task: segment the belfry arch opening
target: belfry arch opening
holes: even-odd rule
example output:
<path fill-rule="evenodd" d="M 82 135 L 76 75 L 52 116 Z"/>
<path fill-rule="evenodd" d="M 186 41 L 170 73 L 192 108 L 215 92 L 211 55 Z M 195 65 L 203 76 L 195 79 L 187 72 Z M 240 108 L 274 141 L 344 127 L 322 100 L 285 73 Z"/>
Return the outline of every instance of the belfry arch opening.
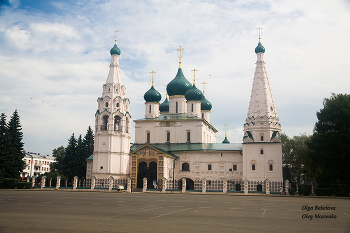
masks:
<path fill-rule="evenodd" d="M 119 116 L 115 116 L 114 119 L 114 130 L 117 131 L 121 131 L 121 127 L 122 129 L 121 124 L 121 118 Z"/>
<path fill-rule="evenodd" d="M 101 130 L 108 130 L 108 122 L 109 116 L 108 115 L 104 115 L 102 119 L 102 121 L 103 121 L 101 126 Z"/>

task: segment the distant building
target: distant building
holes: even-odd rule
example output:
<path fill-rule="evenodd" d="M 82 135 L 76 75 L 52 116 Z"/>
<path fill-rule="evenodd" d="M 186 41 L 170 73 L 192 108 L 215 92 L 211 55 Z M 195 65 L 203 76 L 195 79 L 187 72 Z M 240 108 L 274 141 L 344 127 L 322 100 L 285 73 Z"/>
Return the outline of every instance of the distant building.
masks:
<path fill-rule="evenodd" d="M 25 167 L 19 176 L 23 177 L 34 176 L 38 176 L 47 172 L 50 172 L 50 165 L 55 162 L 56 162 L 54 157 L 47 156 L 43 156 L 39 153 L 25 152 L 25 156 L 24 156 L 23 160 L 25 163 Z"/>

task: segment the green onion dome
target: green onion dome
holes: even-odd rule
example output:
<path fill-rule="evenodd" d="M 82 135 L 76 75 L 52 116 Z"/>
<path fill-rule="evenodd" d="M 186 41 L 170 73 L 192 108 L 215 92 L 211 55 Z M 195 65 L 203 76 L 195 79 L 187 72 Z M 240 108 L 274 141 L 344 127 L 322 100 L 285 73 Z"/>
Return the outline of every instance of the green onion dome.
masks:
<path fill-rule="evenodd" d="M 255 48 L 255 53 L 260 53 L 260 52 L 264 53 L 265 51 L 265 49 L 259 40 L 258 46 Z"/>
<path fill-rule="evenodd" d="M 115 54 L 120 55 L 121 53 L 120 49 L 118 48 L 116 44 L 115 44 L 113 48 L 110 50 L 110 54 L 113 55 Z"/>
<path fill-rule="evenodd" d="M 168 98 L 166 98 L 163 103 L 160 104 L 159 109 L 160 112 L 169 112 L 169 103 Z"/>
<path fill-rule="evenodd" d="M 230 143 L 226 136 L 225 137 L 225 138 L 223 142 L 221 143 L 225 143 L 229 144 Z"/>
<path fill-rule="evenodd" d="M 144 100 L 147 102 L 156 102 L 160 103 L 159 102 L 161 99 L 161 94 L 157 91 L 155 89 L 153 85 L 144 95 Z"/>
<path fill-rule="evenodd" d="M 168 92 L 169 96 L 180 95 L 185 95 L 188 90 L 191 89 L 192 85 L 185 77 L 182 71 L 182 68 L 179 68 L 176 76 L 167 86 L 167 94 Z"/>
<path fill-rule="evenodd" d="M 203 96 L 203 94 L 200 90 L 196 88 L 195 84 L 194 84 L 191 89 L 190 89 L 186 92 L 185 97 L 187 101 L 201 101 Z"/>
<path fill-rule="evenodd" d="M 212 108 L 212 104 L 204 97 L 206 96 L 203 96 L 201 102 L 201 110 L 206 110 L 210 111 Z"/>

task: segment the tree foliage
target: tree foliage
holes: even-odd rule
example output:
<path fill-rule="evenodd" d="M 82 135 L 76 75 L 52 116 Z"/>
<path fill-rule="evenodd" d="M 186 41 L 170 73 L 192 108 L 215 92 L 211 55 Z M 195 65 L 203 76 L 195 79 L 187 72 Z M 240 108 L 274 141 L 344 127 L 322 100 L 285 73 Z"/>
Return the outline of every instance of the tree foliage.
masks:
<path fill-rule="evenodd" d="M 0 178 L 19 178 L 20 174 L 23 170 L 24 166 L 24 161 L 22 160 L 24 156 L 23 151 L 23 141 L 22 143 L 23 136 L 20 120 L 17 110 L 15 110 L 8 123 L 6 123 L 6 116 L 3 112 L 1 115 L 0 124 Z"/>
<path fill-rule="evenodd" d="M 78 139 L 75 138 L 74 133 L 71 136 L 68 141 L 68 145 L 65 147 L 61 146 L 53 150 L 53 155 L 56 159 L 57 162 L 52 165 L 51 170 L 52 172 L 60 174 L 63 177 L 72 178 L 77 175 L 80 178 L 84 178 L 86 175 L 86 159 L 93 153 L 94 141 L 94 137 L 93 132 L 90 126 L 89 127 L 86 134 L 83 139 L 81 135 L 79 135 Z"/>
<path fill-rule="evenodd" d="M 323 106 L 324 106 L 317 114 L 318 121 L 316 123 L 314 133 L 307 144 L 311 150 L 309 157 L 313 165 L 313 171 L 318 182 L 323 185 L 328 186 L 333 183 L 341 183 L 350 185 L 350 168 L 349 170 L 350 159 L 350 95 L 346 94 L 331 94 L 333 95 L 329 98 L 324 99 Z"/>
<path fill-rule="evenodd" d="M 284 179 L 288 179 L 290 181 L 300 181 L 301 176 L 304 172 L 309 170 L 308 166 L 309 162 L 308 155 L 310 151 L 306 143 L 309 141 L 311 136 L 307 136 L 305 133 L 299 136 L 295 136 L 292 138 L 290 138 L 286 135 L 283 132 L 281 136 L 282 141 L 282 145 L 283 175 Z"/>

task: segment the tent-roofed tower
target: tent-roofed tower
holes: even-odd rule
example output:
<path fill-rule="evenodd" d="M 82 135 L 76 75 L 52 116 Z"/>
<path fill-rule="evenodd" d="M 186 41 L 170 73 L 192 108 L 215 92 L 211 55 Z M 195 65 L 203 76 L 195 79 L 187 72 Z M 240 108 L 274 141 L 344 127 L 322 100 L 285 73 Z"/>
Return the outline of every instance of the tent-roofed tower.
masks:
<path fill-rule="evenodd" d="M 130 133 L 131 117 L 129 113 L 129 100 L 125 95 L 125 87 L 122 83 L 120 72 L 119 57 L 121 52 L 117 45 L 117 40 L 116 38 L 114 47 L 110 50 L 111 60 L 110 67 L 106 82 L 103 87 L 102 97 L 98 97 L 98 109 L 95 115 L 95 131 L 94 150 L 92 176 L 103 178 L 111 176 L 115 178 L 127 178 L 129 175 L 129 160 L 130 138 Z"/>
<path fill-rule="evenodd" d="M 261 39 L 259 34 L 259 41 L 258 45 L 255 49 L 255 53 L 257 54 L 257 59 L 248 112 L 244 126 L 243 149 L 243 158 L 244 162 L 243 173 L 243 177 L 251 181 L 263 181 L 268 178 L 271 181 L 282 181 L 282 144 L 280 138 L 281 128 L 277 114 L 266 70 L 265 63 L 263 58 L 265 49 L 261 43 Z"/>

